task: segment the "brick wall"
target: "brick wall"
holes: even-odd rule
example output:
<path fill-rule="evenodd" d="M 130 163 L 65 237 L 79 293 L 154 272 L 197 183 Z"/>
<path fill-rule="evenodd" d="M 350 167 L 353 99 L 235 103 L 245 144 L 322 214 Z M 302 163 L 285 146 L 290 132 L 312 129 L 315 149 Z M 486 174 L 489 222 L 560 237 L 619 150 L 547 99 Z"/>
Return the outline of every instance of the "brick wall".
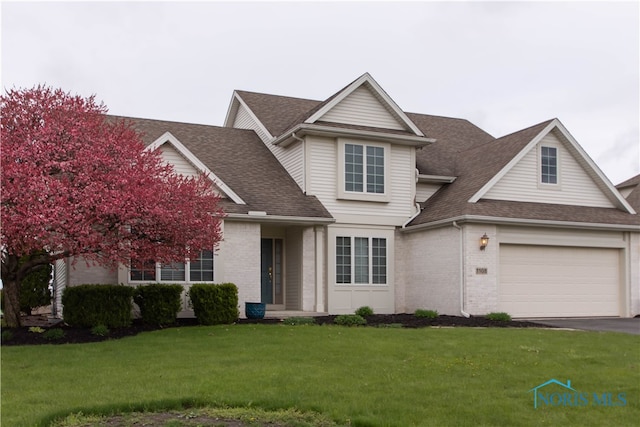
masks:
<path fill-rule="evenodd" d="M 396 310 L 411 313 L 418 309 L 427 309 L 436 310 L 441 314 L 460 315 L 460 264 L 459 260 L 460 242 L 460 231 L 451 226 L 411 233 L 399 233 L 396 250 L 397 274 L 397 292 L 400 297 Z"/>
<path fill-rule="evenodd" d="M 465 312 L 474 315 L 483 315 L 497 310 L 498 304 L 498 290 L 497 286 L 498 270 L 498 253 L 499 245 L 495 225 L 485 224 L 465 224 L 463 230 L 464 235 L 465 267 Z M 489 238 L 489 243 L 484 250 L 480 250 L 480 238 L 486 233 Z"/>
<path fill-rule="evenodd" d="M 224 224 L 224 239 L 220 245 L 215 266 L 218 270 L 215 281 L 219 283 L 228 282 L 234 283 L 238 288 L 240 316 L 244 317 L 244 305 L 245 301 L 256 302 L 261 301 L 260 268 L 260 247 L 261 229 L 260 224 L 244 222 L 234 222 L 226 220 Z"/>

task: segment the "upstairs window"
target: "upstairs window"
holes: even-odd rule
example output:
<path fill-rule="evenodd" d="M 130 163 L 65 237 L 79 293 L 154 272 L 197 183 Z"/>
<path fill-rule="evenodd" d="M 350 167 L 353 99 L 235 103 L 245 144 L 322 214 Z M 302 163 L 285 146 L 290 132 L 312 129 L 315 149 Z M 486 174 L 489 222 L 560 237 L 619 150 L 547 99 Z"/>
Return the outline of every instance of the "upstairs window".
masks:
<path fill-rule="evenodd" d="M 390 202 L 390 195 L 388 187 L 389 179 L 390 145 L 386 143 L 360 143 L 356 140 L 344 139 L 339 139 L 338 178 L 338 198 L 342 199 L 381 202 Z"/>
<path fill-rule="evenodd" d="M 375 194 L 384 194 L 385 190 L 385 159 L 383 147 L 354 144 L 344 144 L 344 174 L 345 191 L 350 192 L 363 192 Z"/>
<path fill-rule="evenodd" d="M 558 159 L 557 148 L 545 146 L 541 146 L 540 156 L 541 162 L 541 183 L 546 184 L 558 184 Z"/>

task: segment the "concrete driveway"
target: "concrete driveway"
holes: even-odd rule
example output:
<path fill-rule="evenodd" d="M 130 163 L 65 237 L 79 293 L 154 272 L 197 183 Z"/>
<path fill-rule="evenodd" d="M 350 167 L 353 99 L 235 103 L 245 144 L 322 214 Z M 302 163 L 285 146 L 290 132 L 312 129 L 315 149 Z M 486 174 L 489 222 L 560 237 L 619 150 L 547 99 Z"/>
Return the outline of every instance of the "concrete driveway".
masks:
<path fill-rule="evenodd" d="M 527 320 L 541 325 L 583 330 L 610 332 L 617 332 L 640 335 L 640 318 L 560 318 L 556 319 L 529 319 Z"/>

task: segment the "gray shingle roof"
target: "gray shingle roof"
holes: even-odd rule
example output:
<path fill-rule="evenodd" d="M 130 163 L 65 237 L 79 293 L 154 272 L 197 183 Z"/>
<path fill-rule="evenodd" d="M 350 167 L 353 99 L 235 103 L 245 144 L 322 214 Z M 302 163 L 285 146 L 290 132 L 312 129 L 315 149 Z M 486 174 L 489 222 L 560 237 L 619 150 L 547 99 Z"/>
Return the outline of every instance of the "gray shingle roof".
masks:
<path fill-rule="evenodd" d="M 426 202 L 422 204 L 423 212 L 412 221 L 411 226 L 467 215 L 472 215 L 540 220 L 571 221 L 591 223 L 635 224 L 640 221 L 639 215 L 631 215 L 616 209 L 579 207 L 564 205 L 488 200 L 481 200 L 476 203 L 467 203 L 469 199 L 501 170 L 536 136 L 549 124 L 550 120 L 497 139 L 468 121 L 461 119 L 413 113 L 405 113 L 428 138 L 435 138 L 436 142 L 416 151 L 416 166 L 420 174 L 456 176 L 456 181 L 446 185 Z M 237 91 L 274 137 L 302 122 L 330 100 L 318 101 Z M 634 197 L 640 198 L 640 191 L 636 191 Z M 343 125 L 327 123 L 325 124 L 338 127 Z"/>
<path fill-rule="evenodd" d="M 640 224 L 640 217 L 612 208 L 603 208 L 537 203 L 491 200 L 481 200 L 475 204 L 467 201 L 500 171 L 536 136 L 552 121 L 550 120 L 498 139 L 475 143 L 468 149 L 457 152 L 456 174 L 458 178 L 453 183 L 446 185 L 431 198 L 422 204 L 423 212 L 416 217 L 411 226 L 462 216 L 485 216 L 494 217 L 593 223 L 626 224 Z"/>
<path fill-rule="evenodd" d="M 304 121 L 303 115 L 307 114 L 321 103 L 320 101 L 264 94 L 259 93 L 236 90 L 236 92 L 259 119 L 271 134 L 273 136 L 279 136 L 286 130 L 293 125 Z"/>
<path fill-rule="evenodd" d="M 168 131 L 176 138 L 214 173 L 245 201 L 246 205 L 240 205 L 227 200 L 222 203 L 226 213 L 246 213 L 250 211 L 265 211 L 269 215 L 277 215 L 297 217 L 332 218 L 329 213 L 315 196 L 306 196 L 259 138 L 255 132 L 247 130 L 155 120 L 121 117 L 132 124 L 134 128 L 143 134 L 143 142 L 148 145 Z"/>
<path fill-rule="evenodd" d="M 639 174 L 617 185 L 616 188 L 620 189 L 633 187 L 633 188 L 626 198 L 627 202 L 633 207 L 636 212 L 640 213 L 640 174 Z"/>

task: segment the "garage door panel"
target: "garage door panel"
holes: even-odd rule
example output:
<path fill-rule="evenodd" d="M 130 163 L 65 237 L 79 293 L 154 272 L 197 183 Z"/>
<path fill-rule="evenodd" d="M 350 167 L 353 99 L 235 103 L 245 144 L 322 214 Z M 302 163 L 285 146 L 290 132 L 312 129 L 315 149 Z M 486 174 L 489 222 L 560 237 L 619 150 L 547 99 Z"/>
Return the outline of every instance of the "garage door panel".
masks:
<path fill-rule="evenodd" d="M 620 281 L 619 250 L 604 248 L 586 248 L 519 245 L 500 245 L 500 265 L 499 306 L 501 311 L 505 311 L 516 317 L 544 317 L 615 316 L 619 315 L 619 285 Z"/>

